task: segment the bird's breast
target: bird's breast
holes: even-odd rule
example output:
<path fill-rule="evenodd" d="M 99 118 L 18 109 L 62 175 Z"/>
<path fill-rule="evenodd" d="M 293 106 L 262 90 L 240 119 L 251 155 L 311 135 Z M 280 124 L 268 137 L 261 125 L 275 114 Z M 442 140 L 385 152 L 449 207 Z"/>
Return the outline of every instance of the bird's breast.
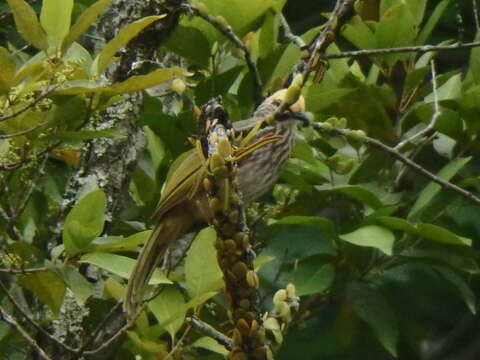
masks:
<path fill-rule="evenodd" d="M 281 122 L 276 122 L 273 126 L 268 126 L 260 130 L 251 141 L 253 143 L 268 135 L 279 135 L 281 138 L 258 148 L 239 162 L 238 172 L 236 177 L 237 185 L 242 193 L 243 199 L 246 203 L 253 201 L 261 196 L 271 188 L 276 183 L 281 169 L 290 155 L 295 135 L 295 120 L 288 120 Z"/>

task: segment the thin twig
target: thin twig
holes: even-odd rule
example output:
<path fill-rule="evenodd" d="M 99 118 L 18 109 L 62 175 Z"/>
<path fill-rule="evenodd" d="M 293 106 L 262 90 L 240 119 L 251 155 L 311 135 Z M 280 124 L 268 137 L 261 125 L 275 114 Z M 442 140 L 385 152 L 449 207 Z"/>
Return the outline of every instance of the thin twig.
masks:
<path fill-rule="evenodd" d="M 47 89 L 43 92 L 35 99 L 33 101 L 22 108 L 10 114 L 6 115 L 0 116 L 0 122 L 8 120 L 17 116 L 28 110 L 33 107 L 37 104 L 42 100 L 47 97 L 54 91 L 56 87 L 49 89 L 47 86 Z"/>
<path fill-rule="evenodd" d="M 6 296 L 19 313 L 26 319 L 29 324 L 33 326 L 33 327 L 47 338 L 54 344 L 61 348 L 62 348 L 68 352 L 74 353 L 76 350 L 67 345 L 53 336 L 49 333 L 29 316 L 23 308 L 17 303 L 3 283 L 0 280 L 0 287 Z"/>
<path fill-rule="evenodd" d="M 115 341 L 125 334 L 126 331 L 130 329 L 134 325 L 136 320 L 145 308 L 147 304 L 145 303 L 139 307 L 136 313 L 128 319 L 125 325 L 117 331 L 117 333 L 112 336 L 108 339 L 101 343 L 97 348 L 83 351 L 83 354 L 88 355 L 93 355 L 99 353 L 107 348 Z"/>
<path fill-rule="evenodd" d="M 195 329 L 204 334 L 212 338 L 225 347 L 229 351 L 233 348 L 233 344 L 231 339 L 222 333 L 213 328 L 212 326 L 204 322 L 195 316 L 191 316 L 186 319 Z"/>
<path fill-rule="evenodd" d="M 477 205 L 480 205 L 480 198 L 468 191 L 448 181 L 441 178 L 430 172 L 395 149 L 373 138 L 364 135 L 362 138 L 365 144 L 390 154 L 394 158 L 405 164 L 418 174 L 431 180 L 446 189 L 451 190 Z M 332 135 L 338 135 L 348 137 L 351 130 L 346 129 L 334 128 L 327 130 L 319 123 L 311 122 L 312 127 L 321 131 L 330 133 Z"/>
<path fill-rule="evenodd" d="M 0 134 L 0 139 L 6 139 L 21 136 L 28 134 L 37 130 L 41 128 L 49 123 L 49 121 L 47 121 L 36 125 L 30 128 L 16 132 L 17 133 L 5 134 Z"/>
<path fill-rule="evenodd" d="M 12 316 L 5 312 L 5 311 L 0 305 L 0 318 L 6 323 L 15 329 L 30 345 L 38 354 L 42 359 L 47 360 L 54 360 L 50 357 L 45 352 L 38 344 L 30 335 Z"/>
<path fill-rule="evenodd" d="M 301 49 L 303 49 L 306 45 L 302 38 L 294 34 L 291 29 L 283 13 L 280 13 L 279 16 L 280 23 L 283 30 L 283 33 L 284 37 L 291 41 Z"/>
<path fill-rule="evenodd" d="M 49 270 L 45 267 L 41 267 L 40 268 L 36 268 L 16 269 L 12 269 L 0 268 L 0 273 L 5 273 L 13 275 L 19 275 L 31 273 L 43 272 Z"/>
<path fill-rule="evenodd" d="M 427 127 L 417 133 L 406 139 L 397 144 L 394 149 L 398 151 L 402 149 L 406 145 L 423 136 L 430 132 L 435 126 L 438 118 L 441 114 L 441 112 L 439 104 L 437 86 L 435 64 L 432 58 L 431 63 L 432 82 L 434 102 L 434 114 L 433 114 L 430 122 Z"/>
<path fill-rule="evenodd" d="M 224 23 L 224 21 L 220 21 L 215 17 L 184 1 L 179 7 L 180 9 L 197 16 L 203 19 L 212 25 L 238 48 L 242 50 L 243 52 L 246 63 L 253 77 L 255 101 L 260 102 L 262 98 L 262 92 L 263 84 L 258 70 L 252 58 L 249 50 L 233 31 L 230 25 Z"/>
<path fill-rule="evenodd" d="M 77 358 L 81 358 L 81 357 L 86 350 L 96 339 L 100 332 L 122 304 L 122 301 L 118 301 L 116 305 L 111 308 L 108 314 L 104 317 L 90 336 L 87 336 L 86 340 L 84 341 L 76 352 L 76 356 Z"/>
<path fill-rule="evenodd" d="M 312 42 L 309 46 L 309 54 L 305 61 L 304 58 L 304 68 L 302 72 L 305 83 L 312 69 L 318 66 L 322 60 L 326 59 L 325 51 L 330 44 L 335 40 L 336 34 L 343 23 L 341 20 L 345 18 L 345 16 L 353 6 L 354 0 L 337 0 L 334 8 L 323 29 Z M 322 76 L 326 69 L 326 64 L 325 66 L 321 67 L 319 72 Z M 321 81 L 321 79 L 317 79 L 317 81 Z"/>
<path fill-rule="evenodd" d="M 432 51 L 441 51 L 458 50 L 471 48 L 480 47 L 480 41 L 474 41 L 476 42 L 462 43 L 458 43 L 450 45 L 433 45 L 411 46 L 388 48 L 375 49 L 363 50 L 347 51 L 335 54 L 329 54 L 325 55 L 325 59 L 335 59 L 351 57 L 356 57 L 378 55 L 385 55 L 392 54 L 409 52 L 413 52 L 424 53 Z"/>

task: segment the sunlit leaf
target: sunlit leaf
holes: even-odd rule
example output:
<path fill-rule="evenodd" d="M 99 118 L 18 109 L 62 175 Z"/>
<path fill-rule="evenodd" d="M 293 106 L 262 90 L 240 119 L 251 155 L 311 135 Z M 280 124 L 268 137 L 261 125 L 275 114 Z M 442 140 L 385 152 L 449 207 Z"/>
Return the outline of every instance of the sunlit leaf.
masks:
<path fill-rule="evenodd" d="M 192 345 L 194 347 L 202 348 L 219 354 L 225 356 L 227 356 L 229 352 L 228 351 L 224 346 L 220 345 L 217 341 L 210 337 L 205 336 L 200 338 L 195 341 Z"/>
<path fill-rule="evenodd" d="M 41 50 L 46 50 L 48 46 L 47 37 L 38 20 L 36 13 L 30 5 L 23 0 L 6 0 L 12 10 L 17 28 L 24 39 L 29 43 Z"/>
<path fill-rule="evenodd" d="M 176 333 L 182 326 L 186 315 L 185 302 L 184 297 L 178 289 L 172 286 L 169 286 L 162 290 L 159 296 L 150 301 L 148 305 L 150 309 L 157 319 L 159 323 L 162 323 L 164 328 L 165 328 L 173 339 Z M 163 324 L 165 320 L 170 318 L 175 313 L 175 319 L 167 324 Z"/>
<path fill-rule="evenodd" d="M 210 227 L 201 231 L 196 237 L 187 253 L 185 261 L 185 269 L 186 285 L 188 292 L 192 298 L 194 298 L 204 293 L 215 291 L 220 289 L 223 285 L 223 276 L 217 262 L 216 251 L 214 244 L 217 235 L 214 229 Z"/>
<path fill-rule="evenodd" d="M 99 267 L 111 273 L 126 279 L 130 277 L 132 271 L 135 265 L 135 259 L 124 256 L 109 253 L 99 252 L 92 252 L 82 256 L 80 262 L 88 263 Z M 150 285 L 165 284 L 171 284 L 172 282 L 166 278 L 166 276 L 162 273 L 160 269 L 156 269 L 153 274 L 148 284 Z"/>
<path fill-rule="evenodd" d="M 48 40 L 51 46 L 57 51 L 61 49 L 62 42 L 67 35 L 70 29 L 71 17 L 74 0 L 43 0 L 40 16 L 40 21 L 41 25 L 46 32 Z"/>
<path fill-rule="evenodd" d="M 63 239 L 65 247 L 65 251 L 70 255 L 74 255 L 90 244 L 93 239 L 101 234 L 104 224 L 104 219 L 106 207 L 106 198 L 104 193 L 100 188 L 87 194 L 78 201 L 66 217 L 63 230 Z"/>
<path fill-rule="evenodd" d="M 450 268 L 446 267 L 435 266 L 434 269 L 442 276 L 453 285 L 457 288 L 465 302 L 472 314 L 476 314 L 477 308 L 476 310 L 477 304 L 476 295 L 467 283 L 462 277 L 452 270 Z"/>
<path fill-rule="evenodd" d="M 369 247 L 373 247 L 378 249 L 384 253 L 388 255 L 392 255 L 392 251 L 395 238 L 392 232 L 386 228 L 374 225 L 368 225 L 360 228 L 352 232 L 345 234 L 339 236 L 339 238 L 345 241 L 358 246 Z"/>

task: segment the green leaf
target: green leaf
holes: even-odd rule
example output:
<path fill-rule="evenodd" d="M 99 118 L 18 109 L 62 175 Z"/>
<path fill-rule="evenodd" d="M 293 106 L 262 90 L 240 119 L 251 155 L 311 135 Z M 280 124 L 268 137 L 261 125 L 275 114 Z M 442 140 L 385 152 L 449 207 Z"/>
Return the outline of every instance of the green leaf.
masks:
<path fill-rule="evenodd" d="M 304 225 L 311 226 L 319 228 L 329 235 L 333 235 L 335 231 L 335 227 L 332 221 L 326 218 L 317 217 L 311 216 L 289 216 L 276 220 L 272 219 L 269 223 L 269 225 Z"/>
<path fill-rule="evenodd" d="M 94 252 L 83 255 L 80 262 L 92 264 L 120 277 L 128 279 L 135 265 L 135 260 L 128 257 L 118 255 L 109 253 L 99 252 Z M 165 284 L 171 284 L 172 282 L 158 269 L 156 269 L 148 284 L 150 285 Z"/>
<path fill-rule="evenodd" d="M 480 51 L 479 47 L 474 47 L 471 51 L 469 62 L 469 72 L 467 76 L 467 79 L 470 75 L 472 77 L 475 84 L 480 84 Z M 475 41 L 480 41 L 480 32 L 478 32 L 475 38 Z"/>
<path fill-rule="evenodd" d="M 417 39 L 417 45 L 423 45 L 428 39 L 439 21 L 442 17 L 446 9 L 450 4 L 452 0 L 443 0 L 439 3 L 438 3 L 425 25 L 423 27 Z"/>
<path fill-rule="evenodd" d="M 340 185 L 338 186 L 329 187 L 321 186 L 314 186 L 318 191 L 325 192 L 339 192 L 344 194 L 358 201 L 364 205 L 368 206 L 374 209 L 380 208 L 383 204 L 374 193 L 364 187 L 357 185 Z"/>
<path fill-rule="evenodd" d="M 377 41 L 374 34 L 371 28 L 360 18 L 362 17 L 355 15 L 357 16 L 353 16 L 343 29 L 342 35 L 359 49 L 372 49 L 377 47 Z"/>
<path fill-rule="evenodd" d="M 392 251 L 395 238 L 392 232 L 386 228 L 374 225 L 369 225 L 360 228 L 350 233 L 341 235 L 338 237 L 342 240 L 358 246 L 371 247 L 376 248 L 388 255 L 392 255 Z"/>
<path fill-rule="evenodd" d="M 144 129 L 146 133 L 148 141 L 148 148 L 153 164 L 155 171 L 158 170 L 164 158 L 166 153 L 165 146 L 162 140 L 147 126 L 145 126 Z"/>
<path fill-rule="evenodd" d="M 125 81 L 110 86 L 91 81 L 81 80 L 75 80 L 68 82 L 61 88 L 55 91 L 55 94 L 66 95 L 71 95 L 89 93 L 106 93 L 110 96 L 143 90 L 167 81 L 177 76 L 190 76 L 191 74 L 184 69 L 177 67 L 160 69 L 151 72 L 145 75 L 132 76 Z"/>
<path fill-rule="evenodd" d="M 99 0 L 94 3 L 84 11 L 81 14 L 78 18 L 76 22 L 71 28 L 68 34 L 63 42 L 63 50 L 65 50 L 84 33 L 86 32 L 90 25 L 91 25 L 110 2 L 112 0 Z"/>
<path fill-rule="evenodd" d="M 83 306 L 88 298 L 94 295 L 94 290 L 92 284 L 87 281 L 79 272 L 79 270 L 71 265 L 65 265 L 63 264 L 59 266 L 50 266 L 49 268 L 53 271 L 64 281 L 67 286 L 73 293 L 79 304 Z"/>
<path fill-rule="evenodd" d="M 259 57 L 263 58 L 273 52 L 277 46 L 278 36 L 278 14 L 272 11 L 267 11 L 265 15 L 264 21 L 262 26 L 260 30 L 259 41 Z"/>
<path fill-rule="evenodd" d="M 308 295 L 316 293 L 320 293 L 326 290 L 330 287 L 334 280 L 335 272 L 333 265 L 329 264 L 323 264 L 324 257 L 314 256 L 300 261 L 294 275 L 294 283 L 296 287 L 296 292 L 298 296 Z"/>
<path fill-rule="evenodd" d="M 222 355 L 226 357 L 228 355 L 229 351 L 222 345 L 217 342 L 217 341 L 210 337 L 205 336 L 198 339 L 192 344 L 192 347 L 195 347 L 205 349 L 216 353 Z"/>
<path fill-rule="evenodd" d="M 393 230 L 397 230 L 404 231 L 408 233 L 417 235 L 419 233 L 418 232 L 414 225 L 407 221 L 402 218 L 384 216 L 380 216 L 375 218 L 375 222 L 388 228 Z"/>
<path fill-rule="evenodd" d="M 156 297 L 149 302 L 148 306 L 157 319 L 168 332 L 173 340 L 177 331 L 181 328 L 184 322 L 186 314 L 185 303 L 184 297 L 178 289 L 172 286 L 168 286 L 163 289 L 159 296 Z M 169 323 L 165 324 L 164 321 L 172 317 L 173 314 L 176 317 Z"/>
<path fill-rule="evenodd" d="M 56 51 L 60 51 L 64 39 L 67 35 L 70 29 L 72 11 L 73 9 L 73 0 L 43 0 L 40 16 L 40 22 L 44 30 L 46 31 L 49 44 Z"/>
<path fill-rule="evenodd" d="M 125 81 L 117 84 L 112 85 L 108 91 L 114 94 L 121 94 L 138 91 L 149 88 L 170 80 L 175 77 L 180 76 L 191 76 L 192 74 L 188 72 L 184 69 L 179 67 L 171 67 L 173 68 L 158 69 L 151 72 L 145 75 L 140 75 L 131 77 Z"/>
<path fill-rule="evenodd" d="M 448 281 L 454 285 L 458 290 L 472 314 L 476 314 L 476 296 L 475 294 L 465 280 L 455 272 L 449 268 L 445 267 L 438 266 L 434 266 L 435 270 Z"/>
<path fill-rule="evenodd" d="M 116 252 L 137 251 L 140 247 L 143 244 L 147 241 L 151 233 L 151 229 L 133 234 L 126 238 L 120 236 L 110 237 L 98 237 L 92 241 L 90 245 L 83 250 L 86 252 L 100 251 L 101 252 Z"/>
<path fill-rule="evenodd" d="M 210 50 L 211 47 L 204 33 L 194 27 L 187 27 L 179 25 L 174 28 L 175 36 L 169 37 L 164 45 L 170 50 L 183 57 L 190 59 L 191 63 L 199 65 L 205 68 L 208 67 L 211 55 Z M 195 43 L 195 47 L 191 45 Z"/>
<path fill-rule="evenodd" d="M 18 282 L 21 286 L 33 292 L 42 302 L 46 304 L 55 315 L 57 315 L 63 302 L 66 287 L 64 282 L 52 271 L 46 271 L 42 272 L 38 272 L 17 276 Z"/>
<path fill-rule="evenodd" d="M 186 285 L 189 295 L 194 298 L 204 293 L 215 291 L 223 287 L 223 276 L 217 262 L 216 251 L 214 244 L 217 235 L 213 228 L 209 227 L 200 232 L 195 239 L 186 255 L 185 266 L 185 275 Z"/>
<path fill-rule="evenodd" d="M 428 240 L 436 242 L 454 245 L 467 246 L 471 246 L 472 242 L 471 239 L 459 236 L 441 227 L 435 225 L 422 223 L 416 225 L 419 235 L 423 237 Z"/>
<path fill-rule="evenodd" d="M 103 229 L 106 206 L 106 197 L 102 189 L 96 189 L 81 198 L 71 210 L 66 218 L 63 230 L 63 239 L 65 247 L 65 251 L 70 255 L 74 255 L 90 244 L 93 239 L 101 234 Z"/>
<path fill-rule="evenodd" d="M 11 55 L 5 47 L 0 46 L 0 93 L 5 93 L 9 91 L 11 87 L 14 83 L 15 74 L 16 70 L 16 66 L 14 62 L 11 57 Z"/>
<path fill-rule="evenodd" d="M 409 220 L 416 220 L 422 217 L 422 212 L 433 199 L 443 188 L 438 184 L 431 181 L 420 193 L 410 211 L 407 218 Z M 441 169 L 437 175 L 440 178 L 448 181 L 470 161 L 471 157 L 465 158 L 458 158 L 450 162 L 444 167 Z"/>
<path fill-rule="evenodd" d="M 455 100 L 459 98 L 462 94 L 462 74 L 456 74 L 448 79 L 444 84 L 437 89 L 438 101 L 451 100 Z M 433 103 L 435 100 L 433 91 L 432 93 L 424 98 L 425 103 Z"/>
<path fill-rule="evenodd" d="M 308 93 L 306 98 L 307 110 L 314 112 L 319 112 L 325 109 L 330 105 L 338 103 L 344 97 L 350 94 L 356 90 L 355 88 L 341 88 L 327 89 L 320 84 L 316 84 L 308 87 Z"/>
<path fill-rule="evenodd" d="M 408 5 L 403 2 L 389 8 L 382 16 L 377 26 L 375 34 L 379 48 L 389 48 L 414 45 L 416 33 L 415 28 L 415 19 L 408 6 Z M 381 56 L 390 68 L 398 61 L 402 61 L 413 55 L 406 53 L 408 54 L 395 54 Z"/>
<path fill-rule="evenodd" d="M 40 50 L 45 50 L 48 48 L 48 44 L 45 32 L 40 25 L 36 14 L 33 8 L 23 0 L 7 0 L 8 3 L 13 13 L 16 26 L 19 32 L 26 41 Z"/>
<path fill-rule="evenodd" d="M 98 76 L 104 72 L 105 70 L 113 60 L 116 53 L 123 47 L 127 45 L 129 41 L 138 35 L 144 28 L 157 21 L 165 17 L 167 15 L 161 15 L 157 16 L 148 16 L 124 26 L 115 37 L 106 44 L 95 59 L 92 65 L 92 74 L 96 74 Z"/>
<path fill-rule="evenodd" d="M 393 311 L 381 293 L 376 289 L 366 284 L 358 282 L 354 282 L 347 285 L 347 295 L 357 316 L 369 324 L 379 341 L 392 356 L 397 357 L 398 331 L 398 327 L 397 320 Z"/>
<path fill-rule="evenodd" d="M 202 305 L 208 300 L 218 293 L 216 292 L 208 292 L 200 295 L 192 299 L 186 303 L 183 307 L 179 307 L 176 311 L 171 314 L 169 318 L 162 320 L 159 325 L 163 327 L 167 325 L 173 321 L 180 315 L 193 308 L 196 308 Z"/>

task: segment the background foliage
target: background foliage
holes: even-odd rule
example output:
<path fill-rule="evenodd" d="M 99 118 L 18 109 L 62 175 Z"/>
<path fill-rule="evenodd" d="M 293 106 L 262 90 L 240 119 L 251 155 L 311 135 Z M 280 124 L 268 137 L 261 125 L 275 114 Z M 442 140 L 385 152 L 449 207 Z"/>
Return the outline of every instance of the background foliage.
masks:
<path fill-rule="evenodd" d="M 196 107 L 221 94 L 232 120 L 247 118 L 254 108 L 253 79 L 241 51 L 204 19 L 184 15 L 164 32 L 152 58 L 131 62 L 120 77 L 115 64 L 125 64 L 128 53 L 122 49 L 139 33 L 166 19 L 164 13 L 129 19 L 128 23 L 101 38 L 93 22 L 121 1 L 55 0 L 34 1 L 2 0 L 0 6 L 0 184 L 1 304 L 54 359 L 69 353 L 23 317 L 16 304 L 38 325 L 70 347 L 84 349 L 106 341 L 110 324 L 100 322 L 121 298 L 139 246 L 149 236 L 149 220 L 172 160 L 192 146 L 185 139 L 195 132 Z M 299 131 L 294 152 L 273 191 L 249 208 L 249 217 L 256 236 L 257 265 L 261 281 L 262 310 L 271 311 L 273 293 L 291 283 L 295 284 L 301 304 L 286 332 L 271 331 L 277 359 L 476 359 L 480 354 L 477 323 L 479 206 L 415 173 L 385 153 L 359 142 L 305 128 Z M 317 122 L 328 122 L 334 127 L 360 130 L 392 147 L 420 133 L 398 150 L 441 178 L 477 194 L 479 189 L 480 74 L 479 49 L 460 51 L 392 54 L 331 59 L 323 82 L 309 82 L 304 90 L 308 110 Z M 149 303 L 148 310 L 103 358 L 163 358 L 170 353 L 175 358 L 216 359 L 226 352 L 219 344 L 192 329 L 185 319 L 193 313 L 222 332 L 228 328 L 222 276 L 216 262 L 213 231 L 207 228 L 197 236 L 181 264 L 167 277 L 158 270 L 150 284 L 168 284 L 162 293 Z M 478 24 L 471 2 L 447 0 L 357 0 L 354 13 L 327 52 L 471 41 L 477 37 Z M 287 1 L 205 0 L 192 3 L 232 27 L 249 51 L 260 73 L 264 95 L 280 87 L 303 52 L 281 34 L 280 13 L 307 44 L 315 36 L 336 2 Z M 4 321 L 0 325 L 0 355 L 8 359 L 29 359 L 34 357 L 23 337 Z M 144 134 L 141 141 L 128 142 L 130 131 L 109 120 L 111 116 L 135 109 L 130 96 L 146 89 L 141 95 L 133 127 Z M 118 144 L 127 150 L 113 160 L 97 149 Z M 107 161 L 122 161 L 130 156 L 131 163 L 119 173 Z M 120 191 L 112 191 L 111 180 L 121 178 Z M 104 162 L 104 173 L 94 166 L 95 162 Z M 99 324 L 98 339 L 89 339 Z"/>

